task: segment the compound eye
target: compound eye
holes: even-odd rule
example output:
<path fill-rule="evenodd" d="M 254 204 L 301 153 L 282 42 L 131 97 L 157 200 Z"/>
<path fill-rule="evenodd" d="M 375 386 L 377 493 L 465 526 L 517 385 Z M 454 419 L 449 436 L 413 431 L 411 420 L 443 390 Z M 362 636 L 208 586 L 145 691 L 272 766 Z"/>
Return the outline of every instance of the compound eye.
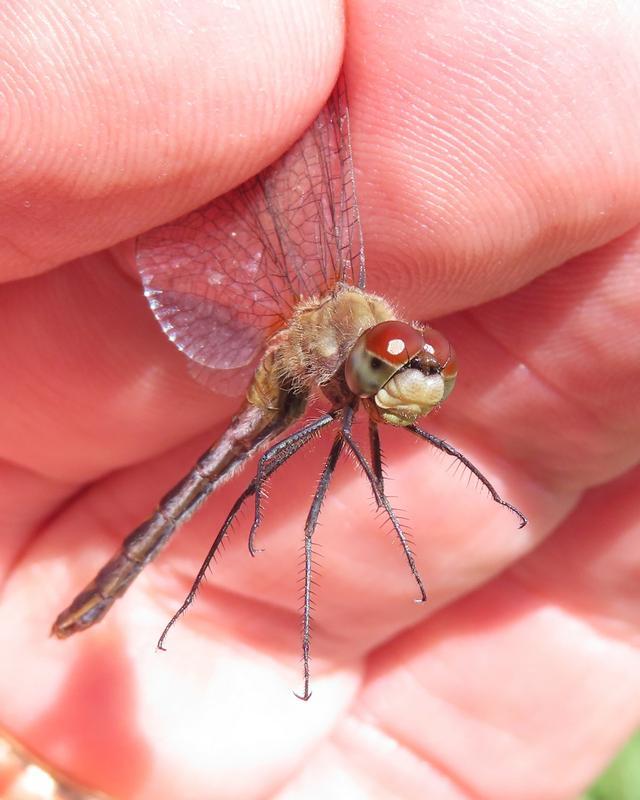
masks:
<path fill-rule="evenodd" d="M 445 381 L 445 393 L 444 397 L 446 398 L 454 386 L 457 375 L 458 367 L 455 352 L 447 338 L 440 332 L 430 327 L 425 327 L 422 333 L 424 341 L 424 350 L 428 357 L 433 358 L 434 362 Z"/>
<path fill-rule="evenodd" d="M 369 397 L 375 395 L 380 388 L 390 379 L 398 368 L 389 364 L 367 349 L 366 334 L 363 334 L 357 341 L 352 349 L 345 366 L 345 375 L 347 384 L 351 392 L 360 397 Z"/>
<path fill-rule="evenodd" d="M 421 332 L 404 323 L 396 321 L 387 321 L 376 325 L 364 332 L 353 347 L 345 365 L 345 376 L 349 389 L 359 397 L 370 397 L 376 394 L 398 370 L 425 347 Z"/>

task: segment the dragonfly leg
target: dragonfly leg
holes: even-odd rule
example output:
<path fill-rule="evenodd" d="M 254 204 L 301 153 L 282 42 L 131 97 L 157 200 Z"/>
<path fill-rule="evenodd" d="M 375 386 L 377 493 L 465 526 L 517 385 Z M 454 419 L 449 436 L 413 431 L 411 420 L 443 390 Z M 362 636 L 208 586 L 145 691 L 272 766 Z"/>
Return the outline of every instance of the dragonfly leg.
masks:
<path fill-rule="evenodd" d="M 185 599 L 179 608 L 166 625 L 158 641 L 158 649 L 165 650 L 164 642 L 169 631 L 178 620 L 187 610 L 194 600 L 198 590 L 219 548 L 227 535 L 234 520 L 245 501 L 258 490 L 258 476 L 256 476 L 237 499 L 232 507 L 208 552 Z M 297 433 L 307 432 L 307 437 L 301 439 L 296 449 L 289 451 L 284 447 L 279 448 L 277 443 L 263 455 L 268 456 L 271 452 L 271 459 L 264 468 L 262 479 L 262 483 L 307 441 L 315 432 L 331 422 L 336 416 L 335 412 L 331 412 L 302 429 Z M 293 435 L 281 441 L 285 443 L 295 435 Z"/>
<path fill-rule="evenodd" d="M 371 418 L 369 418 L 369 438 L 371 457 L 371 463 L 379 488 L 381 494 L 384 493 L 384 468 L 378 424 Z"/>
<path fill-rule="evenodd" d="M 252 481 L 235 502 L 220 530 L 209 550 L 184 601 L 165 627 L 158 641 L 157 646 L 160 650 L 165 650 L 164 642 L 169 631 L 178 620 L 186 611 L 192 603 L 211 563 L 226 536 L 233 521 L 245 501 L 255 490 L 255 481 Z"/>
<path fill-rule="evenodd" d="M 348 445 L 364 472 L 370 484 L 376 503 L 384 509 L 400 542 L 411 571 L 420 592 L 420 597 L 415 600 L 419 603 L 425 602 L 427 598 L 425 588 L 417 567 L 407 536 L 403 530 L 387 497 L 381 488 L 378 477 L 362 452 L 359 446 L 351 437 L 350 426 L 343 426 L 342 433 Z"/>
<path fill-rule="evenodd" d="M 520 520 L 519 529 L 523 528 L 528 521 L 525 515 L 516 507 L 501 498 L 493 486 L 478 468 L 456 449 L 452 445 L 415 425 L 410 425 L 408 430 L 431 444 L 438 449 L 456 459 L 466 467 L 481 483 L 489 492 L 493 500 L 498 504 L 512 511 Z"/>
<path fill-rule="evenodd" d="M 313 554 L 312 541 L 323 501 L 342 449 L 344 441 L 341 430 L 335 438 L 328 457 L 325 463 L 305 524 L 304 561 L 303 625 L 302 630 L 302 645 L 304 684 L 304 691 L 302 695 L 295 693 L 297 697 L 306 701 L 312 696 L 309 689 L 310 681 L 310 669 L 309 665 L 310 655 L 311 605 Z"/>
<path fill-rule="evenodd" d="M 257 530 L 262 520 L 262 500 L 264 496 L 264 490 L 267 479 L 317 433 L 336 418 L 337 412 L 332 411 L 315 420 L 276 443 L 259 458 L 255 480 L 255 510 L 254 519 L 249 533 L 248 546 L 252 557 L 263 550 L 255 548 L 255 538 Z"/>

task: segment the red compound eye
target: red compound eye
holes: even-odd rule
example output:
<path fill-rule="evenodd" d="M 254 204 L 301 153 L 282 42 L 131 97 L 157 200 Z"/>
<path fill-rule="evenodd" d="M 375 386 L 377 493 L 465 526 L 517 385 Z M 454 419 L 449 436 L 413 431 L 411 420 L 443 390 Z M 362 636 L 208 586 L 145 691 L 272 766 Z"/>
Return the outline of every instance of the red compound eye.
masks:
<path fill-rule="evenodd" d="M 353 347 L 345 366 L 345 377 L 350 390 L 359 397 L 370 397 L 377 393 L 397 371 L 424 350 L 424 342 L 421 332 L 405 323 L 397 321 L 387 321 L 376 325 L 364 332 Z"/>
<path fill-rule="evenodd" d="M 426 353 L 432 356 L 437 363 L 442 369 L 442 374 L 446 377 L 453 377 L 457 372 L 457 362 L 455 353 L 447 338 L 438 331 L 430 327 L 426 327 L 422 333 L 424 341 L 424 346 Z"/>
<path fill-rule="evenodd" d="M 402 366 L 418 354 L 424 346 L 424 341 L 420 331 L 403 322 L 393 320 L 376 325 L 364 333 L 366 350 L 371 354 L 390 364 L 398 367 Z"/>
<path fill-rule="evenodd" d="M 457 364 L 454 351 L 446 337 L 434 329 L 429 327 L 419 330 L 406 323 L 393 320 L 377 324 L 363 333 L 354 345 L 345 365 L 345 375 L 348 387 L 352 392 L 360 397 L 370 397 L 376 394 L 390 379 L 399 370 L 408 365 L 427 374 L 440 373 L 445 380 L 445 397 L 452 390 L 457 374 Z"/>

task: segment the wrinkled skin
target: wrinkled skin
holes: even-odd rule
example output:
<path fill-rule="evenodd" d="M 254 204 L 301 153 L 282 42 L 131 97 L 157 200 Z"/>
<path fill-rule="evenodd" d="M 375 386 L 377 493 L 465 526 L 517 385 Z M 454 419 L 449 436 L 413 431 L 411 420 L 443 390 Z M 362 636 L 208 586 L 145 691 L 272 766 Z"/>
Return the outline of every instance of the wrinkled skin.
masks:
<path fill-rule="evenodd" d="M 412 579 L 353 462 L 339 467 L 317 534 L 322 574 L 317 587 L 310 703 L 296 701 L 290 689 L 300 690 L 297 575 L 304 517 L 328 439 L 318 443 L 274 482 L 258 542 L 267 551 L 251 560 L 244 541 L 251 515 L 245 514 L 192 612 L 171 633 L 166 654 L 154 651 L 156 638 L 187 588 L 225 512 L 250 475 L 239 476 L 184 530 L 98 627 L 62 643 L 47 637 L 53 618 L 227 422 L 237 401 L 217 397 L 194 383 L 145 308 L 123 240 L 206 202 L 272 161 L 311 121 L 330 89 L 343 54 L 343 11 L 335 2 L 175 3 L 97 4 L 97 15 L 68 0 L 0 11 L 6 62 L 2 77 L 1 392 L 0 726 L 77 779 L 126 799 L 394 797 L 440 800 L 545 800 L 576 797 L 640 721 L 640 301 L 640 95 L 640 8 L 636 2 L 520 3 L 352 0 L 345 58 L 371 290 L 387 294 L 408 318 L 436 320 L 459 353 L 460 378 L 452 397 L 425 424 L 465 452 L 531 520 L 524 530 L 443 457 L 402 431 L 383 430 L 390 493 L 410 523 L 418 563 L 431 595 L 427 606 L 414 606 Z"/>

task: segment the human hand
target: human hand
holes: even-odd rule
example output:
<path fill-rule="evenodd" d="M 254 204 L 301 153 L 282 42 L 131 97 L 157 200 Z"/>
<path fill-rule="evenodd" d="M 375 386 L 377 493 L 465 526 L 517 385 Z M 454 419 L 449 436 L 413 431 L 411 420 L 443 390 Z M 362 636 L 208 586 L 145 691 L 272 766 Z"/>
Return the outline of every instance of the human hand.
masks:
<path fill-rule="evenodd" d="M 332 85 L 341 56 L 342 20 L 331 4 L 261 3 L 251 10 L 180 5 L 175 14 L 140 5 L 88 14 L 79 6 L 41 10 L 26 22 L 0 11 L 11 53 L 6 117 L 1 311 L 3 330 L 2 492 L 4 589 L 0 619 L 0 723 L 59 768 L 120 798 L 378 796 L 523 800 L 574 797 L 638 723 L 638 605 L 640 336 L 637 273 L 640 254 L 638 132 L 638 10 L 598 2 L 576 10 L 534 1 L 506 11 L 471 3 L 360 2 L 350 2 L 346 68 L 370 288 L 389 297 L 407 318 L 437 320 L 458 351 L 461 375 L 452 397 L 425 426 L 463 450 L 531 520 L 525 530 L 426 446 L 401 431 L 383 431 L 390 493 L 408 520 L 430 598 L 427 606 L 413 606 L 414 587 L 397 546 L 374 517 L 366 481 L 347 463 L 337 473 L 317 531 L 322 557 L 313 640 L 313 700 L 302 705 L 288 691 L 300 689 L 297 572 L 304 516 L 328 442 L 320 443 L 274 484 L 259 542 L 267 551 L 250 560 L 241 524 L 197 602 L 159 655 L 154 643 L 189 584 L 223 516 L 249 477 L 247 471 L 222 489 L 96 628 L 62 643 L 46 638 L 53 618 L 226 424 L 235 404 L 211 395 L 188 378 L 182 359 L 157 328 L 126 265 L 127 248 L 110 246 L 205 202 L 271 162 L 308 124 Z"/>

